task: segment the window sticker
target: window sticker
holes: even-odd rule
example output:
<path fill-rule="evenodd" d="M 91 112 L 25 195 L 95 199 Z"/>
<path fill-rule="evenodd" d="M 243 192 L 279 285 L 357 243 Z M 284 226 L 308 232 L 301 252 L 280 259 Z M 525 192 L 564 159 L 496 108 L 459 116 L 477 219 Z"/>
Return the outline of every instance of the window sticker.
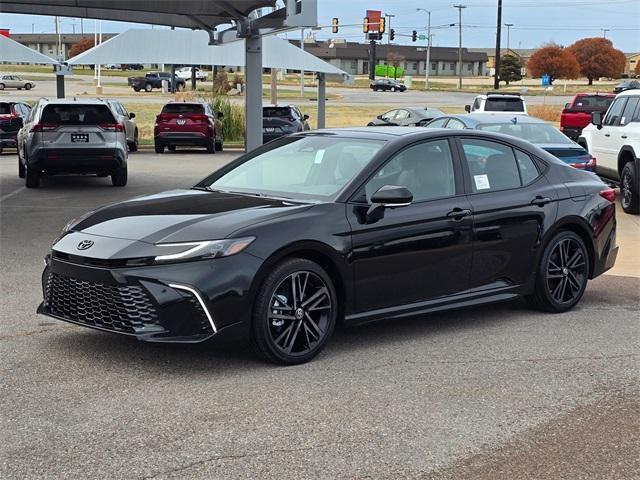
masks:
<path fill-rule="evenodd" d="M 320 164 L 322 163 L 325 151 L 324 149 L 321 149 L 317 151 L 315 155 L 314 162 L 316 164 Z"/>
<path fill-rule="evenodd" d="M 475 185 L 477 190 L 481 190 L 490 189 L 490 183 L 487 175 L 485 174 L 481 174 L 483 175 L 475 175 L 474 177 Z"/>

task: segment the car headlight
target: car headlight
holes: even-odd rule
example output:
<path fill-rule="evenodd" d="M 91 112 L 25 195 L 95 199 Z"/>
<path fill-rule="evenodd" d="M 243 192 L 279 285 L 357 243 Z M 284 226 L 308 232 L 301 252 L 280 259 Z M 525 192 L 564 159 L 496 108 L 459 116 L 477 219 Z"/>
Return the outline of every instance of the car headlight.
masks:
<path fill-rule="evenodd" d="M 241 238 L 207 241 L 173 243 L 157 244 L 156 246 L 163 248 L 167 248 L 168 252 L 167 254 L 156 256 L 154 261 L 158 262 L 193 259 L 211 259 L 231 256 L 241 252 L 249 246 L 255 239 L 255 237 L 245 237 Z"/>

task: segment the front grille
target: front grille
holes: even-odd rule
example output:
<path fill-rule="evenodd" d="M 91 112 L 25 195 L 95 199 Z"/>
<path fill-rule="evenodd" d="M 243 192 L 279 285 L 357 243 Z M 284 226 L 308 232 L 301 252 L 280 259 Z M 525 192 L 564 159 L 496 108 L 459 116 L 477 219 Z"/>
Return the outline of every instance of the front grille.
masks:
<path fill-rule="evenodd" d="M 199 332 L 197 333 L 203 333 L 207 334 L 213 332 L 211 325 L 199 301 L 192 295 L 188 298 L 188 302 L 195 312 L 195 316 L 191 317 L 197 319 Z"/>
<path fill-rule="evenodd" d="M 133 285 L 119 286 L 113 286 L 70 278 L 51 272 L 48 276 L 45 286 L 45 298 L 44 305 L 53 314 L 77 322 L 119 332 L 134 333 L 139 329 L 146 327 L 158 326 L 158 315 L 156 309 L 149 296 L 142 287 Z"/>

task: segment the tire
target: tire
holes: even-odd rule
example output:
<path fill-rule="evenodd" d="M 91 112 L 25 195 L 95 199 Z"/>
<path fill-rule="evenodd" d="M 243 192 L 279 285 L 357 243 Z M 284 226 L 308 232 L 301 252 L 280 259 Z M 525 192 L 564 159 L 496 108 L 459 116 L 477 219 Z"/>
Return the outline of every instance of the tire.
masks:
<path fill-rule="evenodd" d="M 207 153 L 215 154 L 216 150 L 216 144 L 214 139 L 211 139 L 206 145 L 206 149 Z"/>
<path fill-rule="evenodd" d="M 34 169 L 26 168 L 25 175 L 25 186 L 28 188 L 38 188 L 40 185 L 40 171 Z"/>
<path fill-rule="evenodd" d="M 581 299 L 585 291 L 588 279 L 590 263 L 589 255 L 582 239 L 574 232 L 565 230 L 556 234 L 548 243 L 542 255 L 536 274 L 535 288 L 534 293 L 526 298 L 532 306 L 540 310 L 553 313 L 559 313 L 567 311 L 574 307 Z"/>
<path fill-rule="evenodd" d="M 174 152 L 176 151 L 176 146 L 174 145 L 170 145 L 167 147 L 169 151 Z"/>
<path fill-rule="evenodd" d="M 160 154 L 164 153 L 165 146 L 157 143 L 155 143 L 154 146 L 155 152 L 156 154 Z"/>
<path fill-rule="evenodd" d="M 391 92 L 395 92 L 396 90 L 396 88 L 395 87 L 391 87 L 390 90 Z"/>
<path fill-rule="evenodd" d="M 5 85 L 2 83 L 0 83 L 0 90 L 4 90 L 5 89 Z"/>
<path fill-rule="evenodd" d="M 176 91 L 178 92 L 182 92 L 184 89 L 184 84 L 180 83 L 176 84 Z"/>
<path fill-rule="evenodd" d="M 223 143 L 221 142 L 216 142 L 215 145 L 215 149 L 218 153 L 219 152 L 223 151 Z"/>
<path fill-rule="evenodd" d="M 18 148 L 18 177 L 24 179 L 25 177 L 25 168 L 22 162 L 22 161 Z"/>
<path fill-rule="evenodd" d="M 621 202 L 624 213 L 637 214 L 640 212 L 640 197 L 639 184 L 640 180 L 634 164 L 631 160 L 625 164 L 621 174 L 620 191 L 621 189 Z"/>
<path fill-rule="evenodd" d="M 111 175 L 111 178 L 113 186 L 118 187 L 123 187 L 127 184 L 128 176 L 128 172 L 126 167 L 115 170 Z"/>
<path fill-rule="evenodd" d="M 139 138 L 139 134 L 137 128 L 134 133 L 134 141 L 130 143 L 129 144 L 129 148 L 130 152 L 137 152 L 138 150 Z"/>
<path fill-rule="evenodd" d="M 335 327 L 338 309 L 337 298 L 333 284 L 327 273 L 317 264 L 306 259 L 292 258 L 280 262 L 264 280 L 258 292 L 252 317 L 251 334 L 252 344 L 257 354 L 271 362 L 283 365 L 293 365 L 307 362 L 317 355 L 331 336 Z M 301 301 L 295 300 L 293 292 L 294 282 L 297 287 L 296 298 L 301 297 Z M 274 313 L 288 311 L 292 313 Z"/>
<path fill-rule="evenodd" d="M 150 83 L 146 83 L 144 88 L 146 92 L 151 92 L 152 90 L 152 85 Z"/>
<path fill-rule="evenodd" d="M 140 92 L 141 89 L 138 87 L 133 87 L 134 91 L 136 92 Z"/>
<path fill-rule="evenodd" d="M 26 85 L 25 83 L 25 88 L 26 90 L 30 90 L 32 88 L 32 84 L 28 83 Z"/>

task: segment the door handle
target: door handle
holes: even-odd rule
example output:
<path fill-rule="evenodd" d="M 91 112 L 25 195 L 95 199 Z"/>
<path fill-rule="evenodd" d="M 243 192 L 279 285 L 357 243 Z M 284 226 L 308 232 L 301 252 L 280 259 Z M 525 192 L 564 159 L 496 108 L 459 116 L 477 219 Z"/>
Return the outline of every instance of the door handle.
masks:
<path fill-rule="evenodd" d="M 465 217 L 472 215 L 472 211 L 470 209 L 466 209 L 454 208 L 453 210 L 447 213 L 447 217 L 456 220 L 460 220 Z"/>
<path fill-rule="evenodd" d="M 531 201 L 531 205 L 536 205 L 540 207 L 541 207 L 548 204 L 552 202 L 552 198 L 546 197 L 537 196 Z"/>
<path fill-rule="evenodd" d="M 610 134 L 609 133 L 605 133 L 604 136 L 606 137 L 610 137 Z"/>

